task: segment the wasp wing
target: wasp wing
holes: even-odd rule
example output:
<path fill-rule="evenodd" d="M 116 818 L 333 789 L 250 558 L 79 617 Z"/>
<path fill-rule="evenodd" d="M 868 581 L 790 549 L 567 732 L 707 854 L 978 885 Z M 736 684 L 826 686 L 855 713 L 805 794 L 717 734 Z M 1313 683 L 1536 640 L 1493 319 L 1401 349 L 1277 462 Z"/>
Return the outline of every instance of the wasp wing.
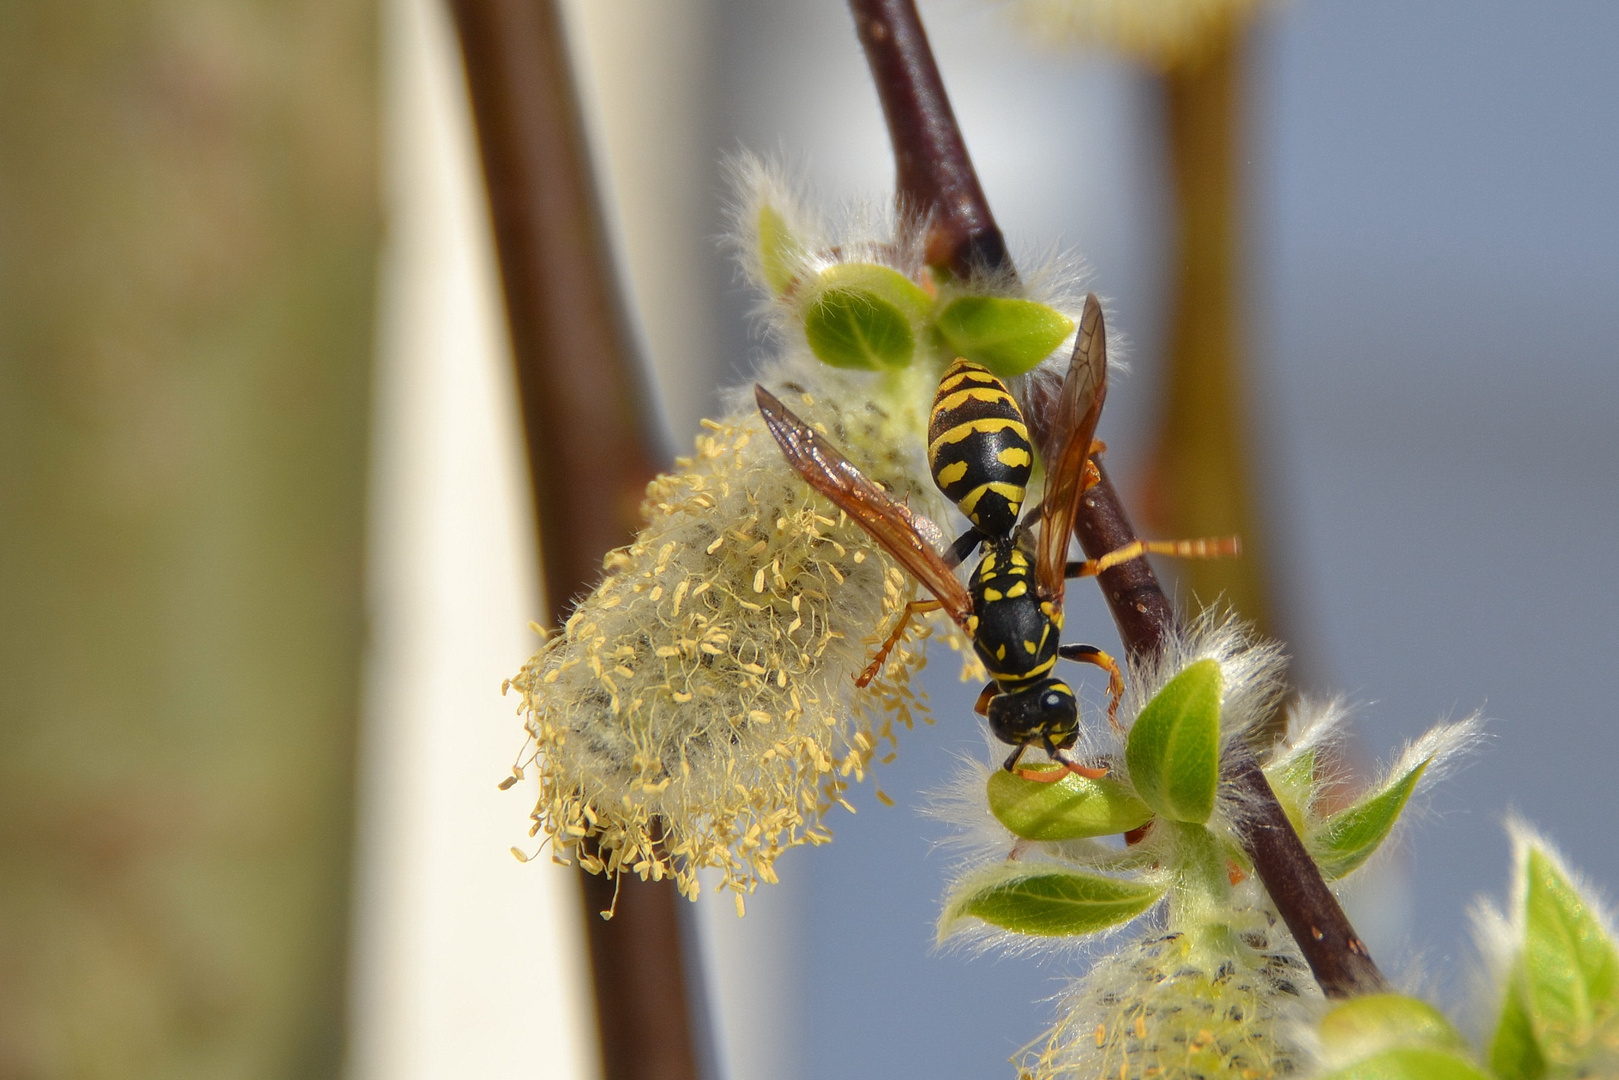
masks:
<path fill-rule="evenodd" d="M 1105 332 L 1100 304 L 1093 293 L 1086 300 L 1071 360 L 1054 412 L 1046 426 L 1051 432 L 1054 451 L 1047 460 L 1036 565 L 1038 583 L 1045 596 L 1059 605 L 1064 594 L 1067 551 L 1084 485 L 1085 466 L 1105 399 L 1107 368 Z"/>
<path fill-rule="evenodd" d="M 940 601 L 947 614 L 964 628 L 972 612 L 971 597 L 940 554 L 923 538 L 914 513 L 897 501 L 763 387 L 756 385 L 756 400 L 764 420 L 792 467 L 814 488 L 843 510 Z"/>

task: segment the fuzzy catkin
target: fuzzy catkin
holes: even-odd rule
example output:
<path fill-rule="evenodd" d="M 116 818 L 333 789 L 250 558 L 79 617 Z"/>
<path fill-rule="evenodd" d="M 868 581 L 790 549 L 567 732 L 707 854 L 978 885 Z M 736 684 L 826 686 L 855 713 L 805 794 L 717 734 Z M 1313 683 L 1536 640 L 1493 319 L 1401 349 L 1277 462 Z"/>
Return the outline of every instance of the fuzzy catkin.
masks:
<path fill-rule="evenodd" d="M 1099 960 L 1074 986 L 1062 1004 L 1062 1017 L 1041 1043 L 1025 1052 L 1021 1072 L 1031 1080 L 1152 1078 L 1156 1080 L 1267 1080 L 1292 1074 L 1301 1063 L 1301 1051 L 1292 1034 L 1318 1002 L 1310 975 L 1290 938 L 1256 910 L 1262 925 L 1237 935 L 1222 927 L 1203 927 L 1142 938 Z"/>
<path fill-rule="evenodd" d="M 510 683 L 521 694 L 541 785 L 531 832 L 547 834 L 558 857 L 575 857 L 590 871 L 674 878 L 683 894 L 697 894 L 696 870 L 714 867 L 738 896 L 773 878 L 772 861 L 785 848 L 829 839 L 820 817 L 862 773 L 895 721 L 909 725 L 922 706 L 908 684 L 924 661 L 916 637 L 896 649 L 873 684 L 858 690 L 852 680 L 867 664 L 874 640 L 916 594 L 915 585 L 865 533 L 792 472 L 747 396 L 724 422 L 707 421 L 695 453 L 649 485 L 643 508 L 646 525 L 632 544 L 606 557 L 606 577 Z M 837 372 L 804 358 L 781 361 L 766 384 L 869 474 L 924 514 L 944 511 L 921 454 L 933 374 L 915 370 L 885 375 Z"/>

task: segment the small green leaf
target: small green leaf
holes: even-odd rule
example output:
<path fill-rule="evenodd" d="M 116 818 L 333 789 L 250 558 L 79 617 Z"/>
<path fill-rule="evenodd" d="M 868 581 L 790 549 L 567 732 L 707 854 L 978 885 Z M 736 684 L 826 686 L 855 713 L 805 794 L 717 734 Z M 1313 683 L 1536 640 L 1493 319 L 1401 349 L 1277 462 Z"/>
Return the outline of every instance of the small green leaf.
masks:
<path fill-rule="evenodd" d="M 1314 784 L 1318 748 L 1311 746 L 1285 759 L 1267 766 L 1264 771 L 1272 786 L 1279 790 L 1285 788 L 1301 797 L 1307 796 Z"/>
<path fill-rule="evenodd" d="M 1403 775 L 1389 782 L 1383 789 L 1328 817 L 1311 830 L 1307 846 L 1318 863 L 1324 877 L 1330 881 L 1342 878 L 1363 864 L 1388 836 L 1430 760 L 1420 763 Z"/>
<path fill-rule="evenodd" d="M 778 295 L 784 294 L 795 280 L 800 246 L 796 238 L 792 236 L 782 215 L 768 204 L 761 207 L 757 220 L 760 268 L 767 285 Z"/>
<path fill-rule="evenodd" d="M 949 898 L 938 930 L 941 941 L 957 929 L 962 920 L 970 917 L 1019 934 L 1053 937 L 1091 934 L 1125 922 L 1148 910 L 1163 895 L 1162 887 L 1045 866 L 1025 867 L 1012 864 L 1010 868 L 1000 865 L 961 884 Z"/>
<path fill-rule="evenodd" d="M 1524 868 L 1526 886 L 1524 919 L 1525 939 L 1517 986 L 1538 1048 L 1549 1062 L 1575 1064 L 1591 1053 L 1593 1038 L 1600 1027 L 1612 1025 L 1619 1005 L 1619 958 L 1601 923 L 1551 857 L 1537 848 L 1529 847 Z"/>
<path fill-rule="evenodd" d="M 1029 780 L 1003 770 L 992 772 L 987 785 L 989 807 L 997 820 L 1018 837 L 1040 841 L 1056 841 L 1125 833 L 1148 822 L 1153 812 L 1121 784 L 1109 778 L 1089 779 L 1071 773 L 1053 783 Z"/>
<path fill-rule="evenodd" d="M 1492 1072 L 1502 1080 L 1540 1080 L 1547 1073 L 1547 1063 L 1536 1042 L 1530 1019 L 1524 1007 L 1520 989 L 1522 978 L 1520 964 L 1515 966 L 1509 978 L 1501 1015 L 1489 1044 L 1489 1062 Z"/>
<path fill-rule="evenodd" d="M 933 298 L 927 291 L 902 273 L 889 266 L 875 263 L 848 262 L 831 265 L 821 272 L 816 283 L 819 289 L 852 289 L 867 292 L 892 305 L 913 323 L 919 323 L 928 317 L 933 305 Z"/>
<path fill-rule="evenodd" d="M 1380 993 L 1352 998 L 1334 1007 L 1321 1021 L 1319 1031 L 1324 1048 L 1336 1055 L 1347 1055 L 1358 1049 L 1401 1048 L 1426 1048 L 1445 1051 L 1465 1051 L 1467 1043 L 1442 1012 L 1426 1002 L 1400 994 Z"/>
<path fill-rule="evenodd" d="M 1286 759 L 1267 766 L 1264 771 L 1278 799 L 1295 830 L 1301 837 L 1305 836 L 1307 828 L 1304 810 L 1313 794 L 1316 762 L 1316 747 L 1310 747 Z"/>
<path fill-rule="evenodd" d="M 879 264 L 843 263 L 825 269 L 806 293 L 803 313 L 806 335 L 813 352 L 821 361 L 835 367 L 875 370 L 907 367 L 914 357 L 918 327 L 933 303 L 925 291 L 900 272 Z"/>
<path fill-rule="evenodd" d="M 909 322 L 897 307 L 862 289 L 833 289 L 821 293 L 805 314 L 805 332 L 812 351 L 823 362 L 833 367 L 863 369 L 899 368 L 910 364 L 915 352 L 915 336 Z"/>
<path fill-rule="evenodd" d="M 1033 301 L 1008 297 L 962 296 L 950 302 L 938 316 L 937 329 L 949 347 L 959 355 L 983 365 L 1002 378 L 1023 374 L 1049 355 L 1073 331 L 1074 322 L 1060 312 Z"/>
<path fill-rule="evenodd" d="M 1421 1048 L 1386 1050 L 1324 1075 L 1319 1080 L 1491 1080 L 1488 1076 L 1461 1056 L 1443 1051 Z"/>
<path fill-rule="evenodd" d="M 1127 767 L 1138 794 L 1155 812 L 1171 820 L 1203 825 L 1212 815 L 1218 783 L 1220 703 L 1224 680 L 1218 662 L 1210 658 L 1192 664 L 1178 674 L 1145 706 L 1130 731 L 1126 751 Z"/>

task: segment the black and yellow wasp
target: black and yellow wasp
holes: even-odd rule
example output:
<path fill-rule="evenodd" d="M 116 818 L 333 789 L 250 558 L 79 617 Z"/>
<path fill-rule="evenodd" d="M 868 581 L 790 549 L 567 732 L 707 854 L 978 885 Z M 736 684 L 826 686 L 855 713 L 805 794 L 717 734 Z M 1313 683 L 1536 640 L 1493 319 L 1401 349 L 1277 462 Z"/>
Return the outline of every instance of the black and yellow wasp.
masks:
<path fill-rule="evenodd" d="M 1080 497 L 1098 479 L 1089 457 L 1104 448 L 1093 439 L 1106 391 L 1105 337 L 1100 304 L 1088 296 L 1075 347 L 1052 420 L 1054 451 L 1047 461 L 1042 503 L 1019 522 L 1033 463 L 1033 449 L 1021 410 L 1003 382 L 980 365 L 958 358 L 942 376 L 930 416 L 928 458 L 934 481 L 972 525 L 942 553 L 927 537 L 943 537 L 938 527 L 897 501 L 766 390 L 756 385 L 756 400 L 767 425 L 791 465 L 809 483 L 857 522 L 935 597 L 911 603 L 858 682 L 863 686 L 875 675 L 914 614 L 941 609 L 963 629 L 992 677 L 976 704 L 997 738 L 1015 748 L 1004 764 L 1011 772 L 1029 747 L 1039 747 L 1069 771 L 1096 778 L 1107 770 L 1083 765 L 1068 752 L 1077 740 L 1079 709 L 1073 690 L 1053 673 L 1058 658 L 1092 663 L 1109 671 L 1110 719 L 1114 721 L 1123 683 L 1117 663 L 1094 645 L 1060 644 L 1066 578 L 1091 575 L 1148 551 L 1188 555 L 1226 553 L 1208 541 L 1136 542 L 1096 560 L 1069 563 L 1067 553 Z M 985 551 L 964 587 L 953 570 L 980 546 Z M 1056 780 L 1063 770 L 1027 775 Z M 1038 535 L 1030 535 L 1037 514 Z"/>

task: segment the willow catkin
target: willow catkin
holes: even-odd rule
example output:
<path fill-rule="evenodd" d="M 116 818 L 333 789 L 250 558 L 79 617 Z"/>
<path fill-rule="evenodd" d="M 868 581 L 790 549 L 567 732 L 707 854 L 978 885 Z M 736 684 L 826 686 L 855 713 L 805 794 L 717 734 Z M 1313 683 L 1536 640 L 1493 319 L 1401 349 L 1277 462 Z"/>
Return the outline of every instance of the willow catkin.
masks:
<path fill-rule="evenodd" d="M 698 869 L 720 870 L 722 887 L 742 893 L 773 877 L 772 862 L 783 849 L 829 838 L 820 817 L 862 773 L 896 721 L 908 725 L 923 706 L 909 683 L 924 662 L 917 635 L 897 648 L 869 688 L 854 687 L 876 640 L 916 594 L 915 585 L 869 537 L 793 473 L 752 407 L 738 408 L 722 422 L 707 421 L 694 454 L 649 485 L 643 508 L 646 525 L 632 544 L 607 556 L 604 579 L 509 684 L 520 692 L 541 786 L 532 828 L 592 871 L 674 879 L 685 894 L 696 895 Z M 883 375 L 834 371 L 811 359 L 782 360 L 767 384 L 870 474 L 923 513 L 943 513 L 921 453 L 932 375 L 922 370 Z"/>

